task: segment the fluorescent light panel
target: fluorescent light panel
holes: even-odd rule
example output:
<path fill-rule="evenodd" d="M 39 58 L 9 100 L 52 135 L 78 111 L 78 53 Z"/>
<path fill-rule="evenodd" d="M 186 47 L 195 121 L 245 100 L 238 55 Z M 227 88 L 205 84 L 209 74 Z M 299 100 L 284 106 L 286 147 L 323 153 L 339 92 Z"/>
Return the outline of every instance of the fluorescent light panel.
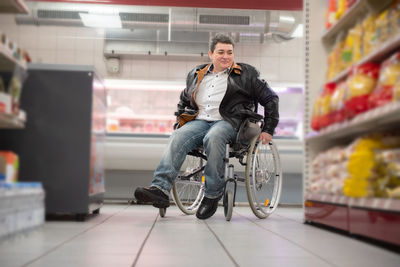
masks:
<path fill-rule="evenodd" d="M 99 14 L 83 13 L 79 13 L 79 14 L 84 25 L 84 26 L 88 27 L 101 28 L 122 28 L 122 25 L 119 14 L 114 15 L 108 14 Z"/>

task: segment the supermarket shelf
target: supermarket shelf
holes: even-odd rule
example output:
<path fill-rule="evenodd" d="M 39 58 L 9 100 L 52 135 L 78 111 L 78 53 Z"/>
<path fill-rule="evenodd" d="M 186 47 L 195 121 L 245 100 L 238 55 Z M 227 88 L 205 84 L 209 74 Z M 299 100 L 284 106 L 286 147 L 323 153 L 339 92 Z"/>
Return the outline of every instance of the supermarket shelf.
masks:
<path fill-rule="evenodd" d="M 334 124 L 327 127 L 323 129 L 318 133 L 314 132 L 310 134 L 305 137 L 306 142 L 312 142 L 323 141 L 328 139 L 332 140 L 363 133 L 377 129 L 382 129 L 386 126 L 390 126 L 394 124 L 400 122 L 400 102 L 394 102 L 384 106 L 373 109 L 359 115 L 352 119 L 352 120 Z"/>
<path fill-rule="evenodd" d="M 397 35 L 382 44 L 370 54 L 364 57 L 358 62 L 357 61 L 356 65 L 361 65 L 368 62 L 380 62 L 387 58 L 387 57 L 397 49 L 400 48 L 400 35 Z M 345 78 L 349 74 L 350 70 L 350 68 L 348 68 L 338 74 L 332 79 L 327 82 L 337 82 Z"/>
<path fill-rule="evenodd" d="M 0 13 L 11 13 L 28 14 L 29 12 L 28 8 L 22 0 L 4 0 L 0 1 Z"/>
<path fill-rule="evenodd" d="M 349 201 L 350 198 L 346 197 L 347 196 L 337 195 L 324 194 L 314 193 L 306 193 L 305 198 L 305 200 L 315 201 L 319 202 L 323 202 L 328 203 L 340 205 L 348 205 Z"/>
<path fill-rule="evenodd" d="M 26 70 L 26 63 L 21 62 L 16 60 L 11 54 L 11 52 L 6 49 L 5 46 L 0 44 L 0 71 L 12 71 L 14 70 L 16 65 L 17 65 L 23 69 Z"/>
<path fill-rule="evenodd" d="M 320 202 L 337 205 L 342 205 L 347 206 L 351 208 L 358 208 L 376 210 L 396 212 L 400 212 L 400 199 L 380 198 L 352 198 L 344 196 L 339 195 L 335 195 L 312 193 L 306 193 L 305 200 L 312 201 Z"/>
<path fill-rule="evenodd" d="M 348 28 L 355 25 L 356 22 L 367 10 L 366 2 L 363 0 L 358 0 L 353 5 L 341 18 L 339 21 L 338 21 L 330 28 L 323 33 L 322 38 L 323 42 L 328 43 L 326 42 L 331 42 L 334 37 L 341 31 L 344 29 Z"/>
<path fill-rule="evenodd" d="M 332 82 L 336 83 L 344 79 L 349 75 L 351 67 L 348 67 L 348 68 L 344 70 L 339 73 L 333 78 L 327 81 L 327 83 Z"/>
<path fill-rule="evenodd" d="M 0 113 L 0 129 L 20 129 L 24 128 L 25 124 L 25 122 L 14 115 L 8 114 Z"/>

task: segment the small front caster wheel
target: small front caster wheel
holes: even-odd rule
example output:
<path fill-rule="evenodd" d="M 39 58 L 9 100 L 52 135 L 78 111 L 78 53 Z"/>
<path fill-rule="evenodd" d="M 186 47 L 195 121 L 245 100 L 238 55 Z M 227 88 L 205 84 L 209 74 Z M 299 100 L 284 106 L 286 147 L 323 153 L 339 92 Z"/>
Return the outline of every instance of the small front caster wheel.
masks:
<path fill-rule="evenodd" d="M 226 220 L 226 221 L 230 221 L 231 217 L 232 219 L 233 205 L 233 192 L 230 190 L 226 190 L 224 197 L 224 213 Z"/>
<path fill-rule="evenodd" d="M 159 208 L 159 213 L 161 217 L 164 217 L 166 213 L 166 208 Z"/>

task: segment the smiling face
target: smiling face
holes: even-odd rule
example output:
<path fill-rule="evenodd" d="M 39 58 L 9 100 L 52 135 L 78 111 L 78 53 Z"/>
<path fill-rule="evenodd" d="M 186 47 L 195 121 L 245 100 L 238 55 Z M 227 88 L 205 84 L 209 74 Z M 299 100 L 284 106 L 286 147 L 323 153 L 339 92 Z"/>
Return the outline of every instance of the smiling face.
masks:
<path fill-rule="evenodd" d="M 215 47 L 214 52 L 209 51 L 208 53 L 211 60 L 214 66 L 213 72 L 220 72 L 228 68 L 233 64 L 234 57 L 233 48 L 233 44 L 217 43 Z"/>

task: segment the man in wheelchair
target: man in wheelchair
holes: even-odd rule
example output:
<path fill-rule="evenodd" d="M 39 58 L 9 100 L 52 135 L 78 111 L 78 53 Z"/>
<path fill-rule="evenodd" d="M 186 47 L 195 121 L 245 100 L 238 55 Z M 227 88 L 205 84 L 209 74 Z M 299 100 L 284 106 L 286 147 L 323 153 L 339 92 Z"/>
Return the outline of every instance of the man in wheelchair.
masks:
<path fill-rule="evenodd" d="M 135 198 L 142 202 L 151 202 L 156 208 L 165 208 L 169 206 L 169 193 L 187 154 L 202 145 L 207 156 L 207 163 L 204 170 L 205 182 L 205 195 L 196 213 L 197 218 L 206 219 L 212 216 L 216 211 L 224 190 L 224 159 L 226 151 L 226 144 L 235 141 L 239 131 L 244 121 L 263 119 L 256 112 L 256 105 L 261 104 L 264 108 L 264 115 L 260 137 L 260 142 L 265 144 L 271 141 L 274 130 L 278 123 L 279 118 L 278 105 L 279 99 L 264 80 L 259 79 L 259 73 L 255 68 L 247 64 L 234 62 L 234 42 L 228 35 L 218 34 L 210 41 L 210 49 L 208 53 L 212 64 L 204 64 L 196 67 L 187 74 L 186 87 L 181 93 L 178 105 L 176 130 L 172 133 L 166 149 L 156 170 L 150 188 L 140 187 L 135 190 Z"/>

